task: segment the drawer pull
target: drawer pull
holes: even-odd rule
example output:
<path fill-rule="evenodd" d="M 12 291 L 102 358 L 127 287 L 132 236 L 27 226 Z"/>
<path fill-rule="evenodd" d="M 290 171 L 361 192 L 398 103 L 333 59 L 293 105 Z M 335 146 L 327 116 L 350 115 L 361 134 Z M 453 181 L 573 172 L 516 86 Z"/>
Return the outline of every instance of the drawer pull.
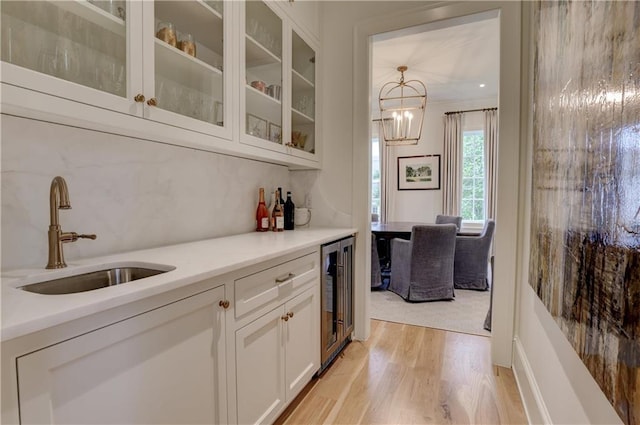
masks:
<path fill-rule="evenodd" d="M 288 312 L 287 315 L 289 318 L 293 318 L 294 317 L 294 313 L 292 312 Z"/>
<path fill-rule="evenodd" d="M 222 308 L 227 309 L 229 307 L 230 303 L 228 300 L 220 300 L 219 302 L 219 306 L 224 307 Z"/>
<path fill-rule="evenodd" d="M 275 279 L 276 283 L 282 283 L 287 281 L 295 277 L 295 274 L 291 273 L 287 273 L 289 274 L 285 277 L 278 277 Z"/>
<path fill-rule="evenodd" d="M 281 319 L 286 322 L 287 321 L 289 320 L 289 316 L 287 315 L 283 315 L 282 317 L 281 315 Z"/>

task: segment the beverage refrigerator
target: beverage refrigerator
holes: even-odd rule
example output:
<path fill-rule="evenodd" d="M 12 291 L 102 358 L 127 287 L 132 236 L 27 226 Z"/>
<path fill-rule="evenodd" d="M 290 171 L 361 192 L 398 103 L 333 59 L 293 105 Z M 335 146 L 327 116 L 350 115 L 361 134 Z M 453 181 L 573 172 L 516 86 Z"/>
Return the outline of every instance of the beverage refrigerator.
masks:
<path fill-rule="evenodd" d="M 324 370 L 350 341 L 354 323 L 353 300 L 353 274 L 354 252 L 354 237 L 349 237 L 323 245 L 321 250 L 322 260 L 321 291 L 321 364 L 320 373 Z"/>

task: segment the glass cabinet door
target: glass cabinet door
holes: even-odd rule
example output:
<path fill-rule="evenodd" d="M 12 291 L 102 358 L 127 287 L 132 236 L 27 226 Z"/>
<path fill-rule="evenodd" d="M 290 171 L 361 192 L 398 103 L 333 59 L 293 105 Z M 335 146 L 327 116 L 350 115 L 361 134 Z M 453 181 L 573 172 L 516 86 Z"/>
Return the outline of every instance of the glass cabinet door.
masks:
<path fill-rule="evenodd" d="M 214 1 L 162 1 L 154 1 L 154 97 L 147 100 L 147 104 L 158 109 L 171 112 L 197 121 L 190 121 L 185 125 L 199 130 L 197 122 L 224 127 L 224 87 L 223 70 L 224 60 L 223 26 L 224 2 L 220 0 Z M 165 121 L 166 115 L 156 114 L 154 118 Z"/>
<path fill-rule="evenodd" d="M 315 153 L 315 64 L 316 58 L 315 51 L 293 30 L 292 35 L 292 52 L 291 83 L 292 87 L 291 98 L 291 146 L 301 151 Z"/>
<path fill-rule="evenodd" d="M 126 21 L 130 5 L 123 0 L 4 1 L 0 3 L 1 13 L 1 60 L 10 65 L 3 68 L 3 80 L 61 96 L 83 100 L 83 94 L 88 100 L 91 96 L 66 83 L 61 84 L 60 79 L 126 99 L 129 80 L 127 57 L 128 38 Z M 42 73 L 57 79 L 43 78 Z"/>
<path fill-rule="evenodd" d="M 282 51 L 283 41 L 282 21 L 267 5 L 260 1 L 246 1 L 245 26 L 246 30 L 245 39 L 245 102 L 246 124 L 244 128 L 246 134 L 255 138 L 272 142 L 282 146 Z"/>

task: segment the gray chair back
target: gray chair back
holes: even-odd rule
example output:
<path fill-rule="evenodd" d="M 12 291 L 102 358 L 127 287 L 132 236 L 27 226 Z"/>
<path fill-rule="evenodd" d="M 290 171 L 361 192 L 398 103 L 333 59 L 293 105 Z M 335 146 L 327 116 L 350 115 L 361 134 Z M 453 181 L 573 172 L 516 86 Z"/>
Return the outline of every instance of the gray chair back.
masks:
<path fill-rule="evenodd" d="M 418 225 L 413 227 L 410 241 L 396 239 L 392 240 L 391 281 L 390 289 L 409 301 L 423 301 L 450 300 L 454 298 L 454 290 L 453 281 L 455 246 L 457 229 L 454 223 L 437 225 Z"/>
<path fill-rule="evenodd" d="M 455 253 L 454 282 L 456 289 L 467 289 L 486 290 L 489 288 L 488 273 L 492 240 L 495 228 L 495 221 L 490 219 L 485 222 L 482 234 L 475 236 L 457 236 L 456 241 Z"/>
<path fill-rule="evenodd" d="M 456 225 L 458 231 L 460 230 L 462 222 L 462 218 L 463 217 L 459 216 L 437 215 L 436 218 L 435 223 L 438 224 L 445 224 L 452 223 Z"/>
<path fill-rule="evenodd" d="M 383 284 L 380 263 L 377 247 L 377 241 L 375 235 L 371 234 L 371 248 L 371 288 L 378 288 Z"/>

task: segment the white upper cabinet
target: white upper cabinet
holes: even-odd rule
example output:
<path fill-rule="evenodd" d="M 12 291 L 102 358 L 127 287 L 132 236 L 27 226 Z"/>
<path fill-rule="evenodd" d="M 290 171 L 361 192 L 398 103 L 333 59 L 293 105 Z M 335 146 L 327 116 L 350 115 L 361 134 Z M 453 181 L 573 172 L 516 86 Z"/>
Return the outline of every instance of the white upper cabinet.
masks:
<path fill-rule="evenodd" d="M 230 133 L 220 133 L 212 130 L 211 125 L 221 129 L 225 127 L 224 105 L 230 105 L 230 90 L 224 89 L 231 86 L 229 72 L 225 72 L 225 40 L 230 39 L 232 34 L 225 35 L 225 6 L 231 6 L 219 1 L 166 1 L 144 2 L 144 28 L 145 34 L 144 57 L 144 92 L 151 98 L 146 101 L 150 107 L 145 109 L 145 117 L 162 122 L 171 122 L 182 127 L 206 133 L 219 134 L 230 137 Z"/>
<path fill-rule="evenodd" d="M 161 1 L 123 0 L 57 0 L 39 1 L 3 0 L 0 4 L 2 36 L 1 55 L 2 112 L 184 146 L 192 147 L 304 168 L 319 168 L 315 109 L 316 93 L 315 56 L 318 42 L 285 11 L 288 4 L 258 1 L 186 0 Z"/>
<path fill-rule="evenodd" d="M 291 52 L 292 56 L 291 67 L 291 145 L 296 149 L 292 153 L 303 156 L 315 153 L 316 125 L 315 113 L 316 105 L 316 80 L 315 75 L 316 51 L 292 29 L 291 38 Z"/>
<path fill-rule="evenodd" d="M 241 37 L 241 50 L 244 54 L 241 70 L 241 79 L 245 82 L 241 98 L 241 116 L 245 117 L 241 141 L 246 144 L 317 162 L 316 147 L 316 75 L 315 71 L 316 57 L 316 49 L 310 41 L 302 38 L 293 27 L 291 21 L 278 15 L 283 13 L 280 7 L 275 7 L 273 2 L 249 1 L 243 3 L 244 15 L 244 32 Z"/>
<path fill-rule="evenodd" d="M 243 93 L 245 116 L 242 141 L 259 146 L 283 148 L 282 132 L 283 122 L 283 22 L 281 18 L 264 3 L 260 1 L 249 1 L 244 4 L 244 15 L 245 33 L 242 39 L 244 47 L 244 84 Z"/>
<path fill-rule="evenodd" d="M 1 54 L 2 62 L 2 81 L 18 86 L 124 113 L 132 113 L 133 93 L 142 90 L 142 77 L 139 60 L 131 62 L 130 58 L 141 57 L 141 32 L 132 32 L 131 21 L 142 22 L 142 12 L 141 3 L 118 1 L 18 1 L 0 2 L 2 35 Z"/>
<path fill-rule="evenodd" d="M 3 82 L 103 108 L 137 116 L 220 137 L 231 138 L 230 125 L 225 126 L 224 103 L 230 103 L 230 97 L 223 87 L 230 87 L 231 81 L 225 81 L 224 6 L 222 1 L 167 1 L 149 2 L 114 0 L 59 0 L 53 1 L 2 1 L 2 38 Z"/>

